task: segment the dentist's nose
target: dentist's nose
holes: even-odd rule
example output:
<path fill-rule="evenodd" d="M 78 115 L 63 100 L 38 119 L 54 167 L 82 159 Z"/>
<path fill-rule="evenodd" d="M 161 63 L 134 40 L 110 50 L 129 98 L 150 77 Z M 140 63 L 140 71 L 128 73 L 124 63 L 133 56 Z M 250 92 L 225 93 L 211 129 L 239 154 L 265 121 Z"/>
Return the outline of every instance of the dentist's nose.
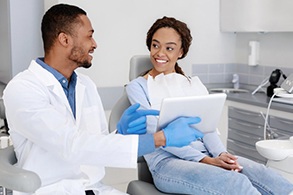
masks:
<path fill-rule="evenodd" d="M 93 48 L 96 49 L 97 48 L 97 44 L 95 40 L 94 39 L 92 40 L 93 44 Z"/>

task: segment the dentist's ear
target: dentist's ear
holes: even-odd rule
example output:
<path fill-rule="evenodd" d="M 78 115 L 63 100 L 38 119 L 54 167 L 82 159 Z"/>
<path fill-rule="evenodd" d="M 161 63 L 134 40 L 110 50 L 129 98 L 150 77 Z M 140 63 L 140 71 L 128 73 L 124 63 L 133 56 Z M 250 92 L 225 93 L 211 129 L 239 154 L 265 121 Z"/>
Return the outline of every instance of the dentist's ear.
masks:
<path fill-rule="evenodd" d="M 63 46 L 66 47 L 68 46 L 69 42 L 69 36 L 65 33 L 61 32 L 60 34 L 59 32 L 58 38 L 57 38 L 59 43 Z"/>

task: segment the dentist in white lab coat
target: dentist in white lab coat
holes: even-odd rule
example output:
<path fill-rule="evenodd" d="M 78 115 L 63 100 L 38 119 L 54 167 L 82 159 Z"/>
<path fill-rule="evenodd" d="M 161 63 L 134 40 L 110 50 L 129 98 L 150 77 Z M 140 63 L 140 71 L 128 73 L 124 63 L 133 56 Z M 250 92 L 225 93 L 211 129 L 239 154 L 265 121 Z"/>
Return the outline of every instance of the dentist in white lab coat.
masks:
<path fill-rule="evenodd" d="M 102 104 L 94 83 L 86 76 L 73 71 L 79 67 L 90 68 L 92 58 L 91 54 L 97 46 L 93 36 L 93 29 L 85 11 L 75 6 L 59 4 L 50 8 L 43 17 L 42 24 L 42 34 L 45 52 L 45 57 L 33 60 L 28 69 L 14 77 L 6 87 L 3 96 L 10 133 L 18 161 L 17 166 L 37 173 L 41 177 L 42 185 L 34 194 L 41 195 L 70 195 L 93 194 L 106 195 L 125 194 L 105 185 L 100 182 L 105 173 L 104 167 L 136 167 L 137 156 L 154 151 L 155 147 L 164 146 L 180 146 L 187 145 L 196 138 L 196 132 L 190 127 L 183 128 L 180 122 L 175 121 L 173 125 L 178 125 L 178 131 L 174 127 L 152 134 L 134 135 L 108 134 L 108 128 Z M 145 115 L 150 114 L 155 115 L 159 112 L 137 110 L 138 106 L 131 106 L 123 115 L 118 124 L 118 131 L 123 134 L 136 133 L 145 133 Z M 198 122 L 198 118 L 189 118 L 191 124 Z M 25 193 L 14 192 L 14 195 Z"/>

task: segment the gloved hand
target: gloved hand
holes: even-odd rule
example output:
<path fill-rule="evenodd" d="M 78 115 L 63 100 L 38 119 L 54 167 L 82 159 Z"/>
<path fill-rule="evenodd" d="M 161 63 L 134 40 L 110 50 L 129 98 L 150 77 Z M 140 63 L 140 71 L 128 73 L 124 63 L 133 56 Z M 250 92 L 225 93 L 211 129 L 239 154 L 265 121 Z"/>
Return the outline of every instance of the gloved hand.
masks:
<path fill-rule="evenodd" d="M 123 134 L 145 134 L 146 132 L 146 116 L 149 115 L 159 115 L 159 111 L 157 110 L 138 110 L 138 109 L 140 106 L 140 104 L 134 104 L 127 109 L 125 110 L 118 123 L 117 126 L 118 133 Z"/>
<path fill-rule="evenodd" d="M 190 125 L 199 123 L 202 120 L 198 117 L 180 117 L 170 123 L 163 129 L 166 140 L 166 146 L 171 146 L 180 147 L 188 145 L 191 142 L 199 138 L 202 138 L 204 134 L 198 130 L 190 126 Z"/>

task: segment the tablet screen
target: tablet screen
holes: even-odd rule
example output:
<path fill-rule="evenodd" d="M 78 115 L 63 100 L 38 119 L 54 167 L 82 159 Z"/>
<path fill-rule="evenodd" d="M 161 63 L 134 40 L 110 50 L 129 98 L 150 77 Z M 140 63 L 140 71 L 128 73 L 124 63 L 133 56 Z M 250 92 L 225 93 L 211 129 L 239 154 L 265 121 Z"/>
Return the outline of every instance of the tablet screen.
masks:
<path fill-rule="evenodd" d="M 216 130 L 221 116 L 227 95 L 224 93 L 218 93 L 216 94 L 211 94 L 198 96 L 178 97 L 166 98 L 162 101 L 160 113 L 158 123 L 158 130 L 160 130 L 172 121 L 179 117 L 183 116 L 190 117 L 201 117 L 201 122 L 192 126 L 197 129 L 204 133 L 212 132 Z"/>

